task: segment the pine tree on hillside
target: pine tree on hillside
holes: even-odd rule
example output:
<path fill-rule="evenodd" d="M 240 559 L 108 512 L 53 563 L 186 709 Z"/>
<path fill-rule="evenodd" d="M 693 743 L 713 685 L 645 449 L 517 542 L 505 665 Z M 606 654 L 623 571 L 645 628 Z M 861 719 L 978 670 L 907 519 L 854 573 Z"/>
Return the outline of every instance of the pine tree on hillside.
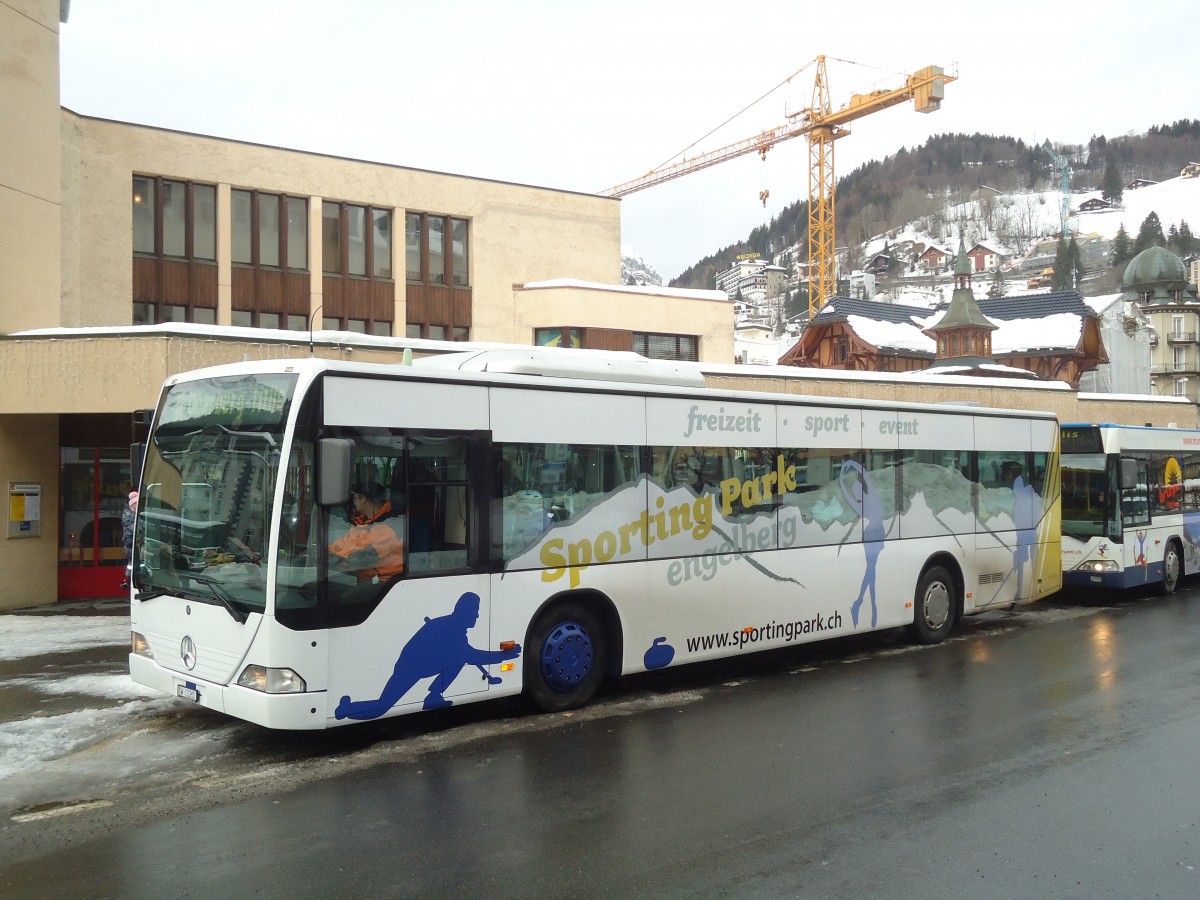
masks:
<path fill-rule="evenodd" d="M 1071 274 L 1070 253 L 1068 243 L 1061 234 L 1056 246 L 1055 261 L 1051 284 L 1052 291 L 1061 291 L 1071 289 Z"/>
<path fill-rule="evenodd" d="M 1102 198 L 1114 205 L 1120 203 L 1123 195 L 1123 178 L 1114 156 L 1109 154 L 1102 184 Z"/>
<path fill-rule="evenodd" d="M 1068 287 L 1078 290 L 1082 286 L 1085 273 L 1085 269 L 1082 262 L 1082 254 L 1074 236 L 1072 236 L 1069 246 L 1069 250 L 1068 255 L 1070 266 L 1072 281 Z"/>
<path fill-rule="evenodd" d="M 1111 264 L 1114 267 L 1120 266 L 1133 257 L 1132 244 L 1129 237 L 1122 224 L 1119 228 L 1117 233 L 1112 243 Z"/>
<path fill-rule="evenodd" d="M 992 271 L 987 292 L 987 297 L 991 299 L 996 299 L 1005 296 L 1007 292 L 1007 284 L 999 265 Z"/>
<path fill-rule="evenodd" d="M 1172 224 L 1167 244 L 1168 248 L 1181 257 L 1185 258 L 1191 256 L 1197 249 L 1200 243 L 1192 234 L 1186 220 L 1182 220 L 1177 228 Z"/>
<path fill-rule="evenodd" d="M 1166 242 L 1159 217 L 1153 210 L 1144 220 L 1140 227 L 1138 235 L 1134 242 L 1132 250 L 1134 256 L 1143 251 L 1153 246 L 1165 246 Z"/>

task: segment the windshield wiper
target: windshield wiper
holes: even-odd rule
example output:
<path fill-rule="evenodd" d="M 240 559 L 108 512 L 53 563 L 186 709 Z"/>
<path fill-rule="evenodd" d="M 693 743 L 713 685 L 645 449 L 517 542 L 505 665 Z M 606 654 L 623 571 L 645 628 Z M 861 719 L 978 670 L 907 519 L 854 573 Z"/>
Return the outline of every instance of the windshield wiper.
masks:
<path fill-rule="evenodd" d="M 248 620 L 248 612 L 236 605 L 237 601 L 227 592 L 218 580 L 205 576 L 201 576 L 194 573 L 187 573 L 183 577 L 202 584 L 208 587 L 213 597 L 217 599 L 237 622 L 244 623 Z"/>
<path fill-rule="evenodd" d="M 133 599 L 137 601 L 148 601 L 165 595 L 169 593 L 168 589 L 156 588 L 133 594 Z"/>

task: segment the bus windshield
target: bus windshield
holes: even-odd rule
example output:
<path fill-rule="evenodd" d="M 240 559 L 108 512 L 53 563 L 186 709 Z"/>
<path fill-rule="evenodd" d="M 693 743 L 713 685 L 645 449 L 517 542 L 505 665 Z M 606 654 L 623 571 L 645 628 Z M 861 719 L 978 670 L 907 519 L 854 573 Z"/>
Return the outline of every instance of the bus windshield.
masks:
<path fill-rule="evenodd" d="M 1115 466 L 1109 465 L 1105 455 L 1101 453 L 1063 454 L 1061 465 L 1062 487 L 1062 530 L 1064 534 L 1080 538 L 1095 536 L 1120 536 L 1120 527 L 1115 521 Z"/>
<path fill-rule="evenodd" d="M 162 400 L 146 452 L 138 508 L 137 543 L 134 549 L 134 583 L 142 599 L 168 593 L 227 608 L 232 616 L 243 620 L 249 611 L 263 611 L 266 599 L 265 558 L 284 429 L 297 378 L 293 374 L 262 374 L 245 376 L 220 377 L 184 382 L 169 387 Z"/>

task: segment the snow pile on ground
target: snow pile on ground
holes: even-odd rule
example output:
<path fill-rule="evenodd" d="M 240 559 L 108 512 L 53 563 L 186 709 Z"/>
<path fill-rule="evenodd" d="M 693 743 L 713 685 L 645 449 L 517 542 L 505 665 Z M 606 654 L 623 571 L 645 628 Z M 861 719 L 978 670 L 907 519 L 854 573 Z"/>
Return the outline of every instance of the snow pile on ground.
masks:
<path fill-rule="evenodd" d="M 110 645 L 128 644 L 130 631 L 128 618 L 121 616 L 79 616 L 37 615 L 33 616 L 5 615 L 0 617 L 0 661 L 9 661 L 39 655 L 72 651 Z"/>

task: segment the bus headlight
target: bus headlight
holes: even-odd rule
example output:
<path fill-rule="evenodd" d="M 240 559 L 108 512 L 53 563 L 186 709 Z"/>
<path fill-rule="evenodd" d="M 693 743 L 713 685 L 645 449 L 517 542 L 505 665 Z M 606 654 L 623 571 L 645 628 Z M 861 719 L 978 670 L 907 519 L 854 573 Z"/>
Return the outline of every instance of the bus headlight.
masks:
<path fill-rule="evenodd" d="M 1101 573 L 1114 573 L 1120 571 L 1120 567 L 1118 562 L 1114 560 L 1100 559 L 1094 559 L 1082 562 L 1076 567 L 1076 571 L 1082 572 Z"/>
<path fill-rule="evenodd" d="M 151 659 L 155 658 L 144 636 L 137 632 L 131 632 L 131 654 Z"/>
<path fill-rule="evenodd" d="M 248 665 L 239 676 L 237 685 L 272 694 L 305 692 L 307 683 L 291 668 L 270 668 L 258 665 Z"/>

